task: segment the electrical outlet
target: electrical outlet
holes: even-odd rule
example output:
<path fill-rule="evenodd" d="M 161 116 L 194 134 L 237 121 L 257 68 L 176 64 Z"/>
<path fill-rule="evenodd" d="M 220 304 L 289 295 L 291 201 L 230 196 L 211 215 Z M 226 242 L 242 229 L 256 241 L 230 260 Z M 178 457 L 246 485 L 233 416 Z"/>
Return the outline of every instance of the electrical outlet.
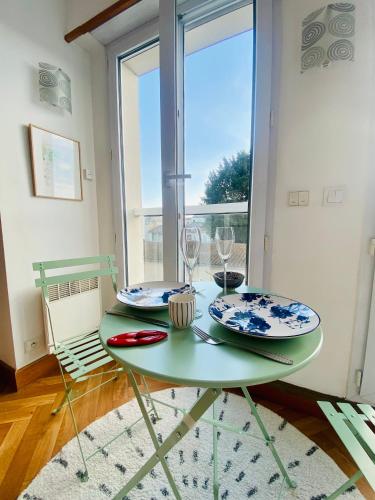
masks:
<path fill-rule="evenodd" d="M 35 339 L 26 340 L 24 343 L 24 347 L 25 353 L 27 353 L 35 351 L 39 349 L 40 345 L 40 338 L 33 338 Z"/>

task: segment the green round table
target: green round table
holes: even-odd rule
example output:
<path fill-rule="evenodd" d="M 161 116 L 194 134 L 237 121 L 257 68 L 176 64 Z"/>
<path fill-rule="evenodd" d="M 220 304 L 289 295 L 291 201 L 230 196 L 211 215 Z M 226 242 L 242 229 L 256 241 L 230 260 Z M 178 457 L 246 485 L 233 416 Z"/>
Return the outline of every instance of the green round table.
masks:
<path fill-rule="evenodd" d="M 287 340 L 268 340 L 264 338 L 250 338 L 233 333 L 216 323 L 209 315 L 207 311 L 209 305 L 214 299 L 222 294 L 222 290 L 212 282 L 199 282 L 195 284 L 197 291 L 197 308 L 203 312 L 203 316 L 195 321 L 200 328 L 216 338 L 233 338 L 236 334 L 236 342 L 258 347 L 287 356 L 293 360 L 293 365 L 285 365 L 229 345 L 209 345 L 196 336 L 190 327 L 184 330 L 179 330 L 172 327 L 167 329 L 119 316 L 105 314 L 100 325 L 99 335 L 104 347 L 112 357 L 124 366 L 132 385 L 155 448 L 155 453 L 118 494 L 115 498 L 122 498 L 160 461 L 163 467 L 176 498 L 181 498 L 176 485 L 164 457 L 168 452 L 195 424 L 218 397 L 223 388 L 241 387 L 266 441 L 289 487 L 295 487 L 280 459 L 246 387 L 281 379 L 301 369 L 317 356 L 322 346 L 323 335 L 320 327 L 307 335 Z M 152 400 L 151 394 L 141 395 L 133 372 L 181 385 L 208 388 L 189 411 L 183 410 L 184 417 L 178 426 L 162 444 L 158 443 L 148 412 L 142 400 L 142 396 Z M 143 329 L 154 329 L 168 331 L 168 338 L 160 343 L 130 348 L 110 347 L 105 344 L 108 338 L 116 334 Z M 122 304 L 118 304 L 111 309 L 168 321 L 168 311 L 140 311 L 129 308 Z M 242 285 L 236 292 L 268 292 Z M 214 464 L 214 498 L 218 498 L 217 469 Z M 216 463 L 216 427 L 220 425 L 213 415 L 215 465 Z"/>

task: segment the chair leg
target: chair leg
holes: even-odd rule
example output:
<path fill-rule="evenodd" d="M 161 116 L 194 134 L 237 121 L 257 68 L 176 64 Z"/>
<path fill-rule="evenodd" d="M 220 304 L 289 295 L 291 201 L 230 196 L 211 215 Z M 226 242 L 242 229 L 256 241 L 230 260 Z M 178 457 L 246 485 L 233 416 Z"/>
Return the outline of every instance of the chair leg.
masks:
<path fill-rule="evenodd" d="M 94 391 L 106 384 L 116 381 L 118 379 L 118 375 L 115 376 L 101 383 L 85 392 L 79 394 L 75 397 L 71 398 L 71 403 L 72 403 L 93 391 Z M 70 396 L 73 391 L 73 386 L 76 382 L 80 382 L 88 379 L 98 375 L 102 376 L 102 373 L 92 375 L 83 377 L 66 384 Z M 67 392 L 65 392 L 64 397 L 60 405 L 51 412 L 52 415 L 56 415 L 63 407 L 67 406 Z M 112 373 L 112 371 L 108 372 L 104 372 L 103 374 Z M 123 372 L 123 369 L 117 371 Z"/>
<path fill-rule="evenodd" d="M 73 423 L 73 425 L 81 456 L 84 468 L 84 472 L 79 476 L 79 478 L 81 482 L 85 482 L 88 480 L 89 476 L 87 465 L 80 439 L 79 434 L 78 428 L 73 410 L 69 394 L 67 397 L 67 401 L 71 415 Z"/>
<path fill-rule="evenodd" d="M 66 388 L 64 392 L 64 396 L 59 406 L 52 410 L 51 415 L 57 415 L 64 406 L 66 406 L 67 402 L 68 395 L 70 396 L 73 390 L 72 388 L 74 384 L 74 383 L 75 382 L 66 384 Z"/>
<path fill-rule="evenodd" d="M 82 483 L 88 480 L 89 475 L 85 457 L 83 451 L 81 443 L 79 436 L 79 433 L 77 424 L 73 410 L 72 403 L 70 396 L 70 389 L 74 382 L 72 384 L 68 384 L 65 379 L 63 369 L 59 360 L 59 366 L 64 385 L 66 402 L 69 408 L 73 424 L 74 429 L 76 436 L 80 453 L 82 460 L 84 468 L 83 473 L 79 477 Z"/>
<path fill-rule="evenodd" d="M 335 499 L 342 494 L 349 488 L 355 484 L 363 475 L 363 474 L 359 469 L 354 475 L 333 493 L 332 494 L 328 496 L 327 500 L 333 500 Z"/>
<path fill-rule="evenodd" d="M 119 376 L 117 373 L 111 380 L 114 381 L 118 380 Z M 117 370 L 121 368 L 119 364 L 119 363 L 116 362 L 115 366 L 115 370 Z M 120 370 L 123 371 L 123 370 L 124 369 Z"/>

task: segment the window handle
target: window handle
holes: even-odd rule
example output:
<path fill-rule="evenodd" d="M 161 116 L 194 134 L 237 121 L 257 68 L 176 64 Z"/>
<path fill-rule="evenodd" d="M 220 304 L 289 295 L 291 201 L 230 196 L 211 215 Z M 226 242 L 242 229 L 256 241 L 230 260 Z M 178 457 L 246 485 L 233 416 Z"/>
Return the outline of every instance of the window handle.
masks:
<path fill-rule="evenodd" d="M 164 177 L 164 182 L 166 187 L 170 187 L 171 185 L 171 181 L 178 181 L 187 179 L 191 179 L 191 174 L 165 174 Z"/>

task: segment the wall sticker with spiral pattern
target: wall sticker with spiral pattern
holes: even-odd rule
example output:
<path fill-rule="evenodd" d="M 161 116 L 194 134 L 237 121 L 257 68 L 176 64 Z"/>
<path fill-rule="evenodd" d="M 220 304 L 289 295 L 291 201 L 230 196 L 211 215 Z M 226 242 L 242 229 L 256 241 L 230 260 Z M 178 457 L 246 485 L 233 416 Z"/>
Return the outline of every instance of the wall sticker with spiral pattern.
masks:
<path fill-rule="evenodd" d="M 71 81 L 69 77 L 62 69 L 50 64 L 39 62 L 39 92 L 40 100 L 48 103 L 52 105 L 68 111 L 72 114 L 71 89 Z"/>
<path fill-rule="evenodd" d="M 337 3 L 331 3 L 316 10 L 303 19 L 302 23 L 301 62 L 301 73 L 314 67 L 327 67 L 330 63 L 338 61 L 354 61 L 354 55 L 355 13 L 356 8 L 354 4 L 346 2 L 341 2 Z"/>

